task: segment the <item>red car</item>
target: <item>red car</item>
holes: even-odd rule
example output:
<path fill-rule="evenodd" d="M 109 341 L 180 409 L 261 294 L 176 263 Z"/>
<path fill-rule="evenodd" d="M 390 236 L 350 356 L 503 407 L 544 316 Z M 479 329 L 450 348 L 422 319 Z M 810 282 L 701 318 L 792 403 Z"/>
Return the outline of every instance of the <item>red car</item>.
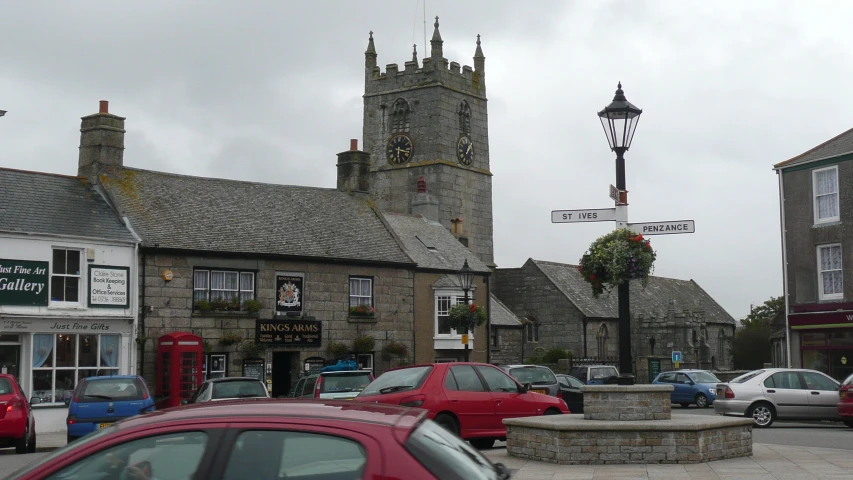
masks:
<path fill-rule="evenodd" d="M 837 411 L 845 424 L 849 427 L 853 427 L 853 374 L 849 375 L 839 388 L 839 402 L 837 406 Z"/>
<path fill-rule="evenodd" d="M 31 453 L 36 451 L 36 437 L 35 422 L 31 406 L 17 380 L 13 375 L 5 374 L 0 374 L 0 448 L 15 447 L 17 453 Z"/>
<path fill-rule="evenodd" d="M 475 449 L 428 419 L 424 410 L 381 405 L 363 404 L 340 400 L 245 399 L 194 404 L 137 415 L 90 434 L 15 472 L 6 479 L 114 479 L 118 480 L 173 479 L 236 480 L 282 478 L 308 480 L 506 480 L 510 475 L 505 466 L 493 464 Z"/>
<path fill-rule="evenodd" d="M 562 399 L 529 391 L 530 384 L 522 385 L 502 370 L 490 364 L 455 362 L 419 365 L 397 368 L 385 372 L 363 390 L 353 401 L 399 405 L 423 408 L 429 411 L 429 418 L 479 448 L 491 448 L 496 440 L 506 440 L 506 427 L 502 424 L 503 419 L 541 415 L 570 413 L 566 404 Z"/>

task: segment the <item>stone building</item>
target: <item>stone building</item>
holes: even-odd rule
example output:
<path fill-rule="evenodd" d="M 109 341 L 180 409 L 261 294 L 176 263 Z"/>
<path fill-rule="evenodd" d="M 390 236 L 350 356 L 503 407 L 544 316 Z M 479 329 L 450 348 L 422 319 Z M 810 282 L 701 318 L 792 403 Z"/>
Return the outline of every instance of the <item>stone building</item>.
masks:
<path fill-rule="evenodd" d="M 417 188 L 417 178 L 424 177 L 437 202 L 439 223 L 454 232 L 464 244 L 487 265 L 493 265 L 492 174 L 490 170 L 485 75 L 485 60 L 478 35 L 474 55 L 474 68 L 443 58 L 443 42 L 436 17 L 429 55 L 419 63 L 416 50 L 401 71 L 397 64 L 387 64 L 384 73 L 377 64 L 378 55 L 371 32 L 365 56 L 365 80 L 363 137 L 364 147 L 371 161 L 365 186 L 382 211 L 409 214 Z"/>
<path fill-rule="evenodd" d="M 34 409 L 37 433 L 64 430 L 68 410 L 65 404 L 80 379 L 93 375 L 132 374 L 136 371 L 137 275 L 136 252 L 138 240 L 97 191 L 84 178 L 0 168 L 0 372 L 15 375 Z"/>
<path fill-rule="evenodd" d="M 510 364 L 523 363 L 525 357 L 526 331 L 521 320 L 494 295 L 490 295 L 490 362 L 496 364 Z"/>
<path fill-rule="evenodd" d="M 496 269 L 493 285 L 495 294 L 517 316 L 526 319 L 526 343 L 528 352 L 537 345 L 547 349 L 558 347 L 571 351 L 575 357 L 613 364 L 618 364 L 618 313 L 616 293 L 606 293 L 596 299 L 575 265 L 530 259 L 520 268 Z M 651 277 L 645 289 L 640 282 L 631 282 L 632 352 L 637 364 L 636 372 L 644 370 L 643 357 L 669 358 L 672 350 L 683 352 L 683 367 L 714 369 L 726 369 L 731 367 L 729 344 L 735 328 L 735 320 L 695 282 L 657 277 Z"/>
<path fill-rule="evenodd" d="M 79 174 L 102 191 L 142 240 L 139 249 L 140 346 L 139 372 L 151 383 L 155 377 L 155 340 L 163 334 L 178 331 L 194 332 L 205 340 L 205 376 L 240 376 L 242 359 L 259 356 L 266 361 L 266 373 L 273 395 L 283 396 L 309 360 L 330 359 L 329 344 L 340 343 L 351 348 L 356 337 L 368 335 L 376 341 L 372 351 L 360 352 L 359 363 L 380 373 L 384 367 L 375 355 L 391 340 L 413 349 L 414 262 L 404 251 L 367 195 L 333 189 L 270 184 L 188 176 L 131 168 L 123 165 L 124 119 L 109 113 L 105 101 L 100 112 L 82 119 Z M 258 349 L 259 331 L 271 323 L 316 328 L 317 335 L 270 336 L 272 343 Z M 353 311 L 353 307 L 365 307 L 364 314 Z"/>
<path fill-rule="evenodd" d="M 847 189 L 853 179 L 853 128 L 799 155 L 775 165 L 779 184 L 783 257 L 784 290 L 786 335 L 777 335 L 773 352 L 774 361 L 789 363 L 791 367 L 815 369 L 841 380 L 853 372 L 853 269 L 849 268 L 853 261 L 850 245 L 853 241 L 853 234 L 848 227 L 853 221 L 853 189 Z"/>

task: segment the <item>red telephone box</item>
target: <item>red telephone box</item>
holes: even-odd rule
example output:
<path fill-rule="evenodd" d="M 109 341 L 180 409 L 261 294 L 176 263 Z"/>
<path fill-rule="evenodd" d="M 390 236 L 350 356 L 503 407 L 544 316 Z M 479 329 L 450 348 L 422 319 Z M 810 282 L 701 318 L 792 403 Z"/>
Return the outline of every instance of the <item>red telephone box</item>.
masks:
<path fill-rule="evenodd" d="M 158 400 L 157 405 L 158 409 L 182 405 L 181 400 L 189 400 L 202 381 L 203 339 L 199 336 L 185 332 L 175 332 L 161 336 L 158 340 L 156 366 L 157 375 L 156 392 Z"/>

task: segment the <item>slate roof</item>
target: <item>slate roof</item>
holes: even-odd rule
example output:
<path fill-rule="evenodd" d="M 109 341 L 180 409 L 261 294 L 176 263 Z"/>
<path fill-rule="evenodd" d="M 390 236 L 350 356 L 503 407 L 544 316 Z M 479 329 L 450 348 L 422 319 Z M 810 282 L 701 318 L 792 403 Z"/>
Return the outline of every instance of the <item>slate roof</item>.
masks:
<path fill-rule="evenodd" d="M 807 163 L 814 161 L 836 157 L 846 154 L 853 153 L 853 129 L 850 129 L 831 139 L 807 151 L 788 160 L 779 163 L 774 166 L 776 168 L 784 168 Z"/>
<path fill-rule="evenodd" d="M 137 240 L 101 195 L 91 187 L 84 178 L 37 172 L 0 168 L 0 230 L 19 233 L 62 235 L 110 240 L 122 243 L 135 243 Z"/>
<path fill-rule="evenodd" d="M 490 310 L 490 323 L 494 326 L 522 326 L 521 322 L 516 315 L 511 312 L 499 299 L 492 294 L 490 294 L 489 302 Z"/>
<path fill-rule="evenodd" d="M 358 196 L 333 189 L 260 183 L 213 178 L 189 176 L 124 167 L 112 177 L 103 175 L 100 180 L 120 209 L 131 221 L 131 225 L 142 238 L 144 247 L 186 250 L 269 255 L 413 265 L 413 261 L 404 253 L 367 196 Z"/>
<path fill-rule="evenodd" d="M 406 254 L 416 262 L 418 268 L 452 271 L 460 270 L 466 258 L 470 268 L 479 273 L 491 273 L 490 268 L 475 255 L 444 227 L 440 223 L 428 220 L 418 215 L 409 215 L 393 213 L 383 213 L 383 217 L 400 241 Z"/>
<path fill-rule="evenodd" d="M 693 280 L 681 280 L 652 276 L 645 288 L 638 282 L 630 282 L 631 315 L 643 314 L 664 313 L 674 301 L 673 308 L 677 313 L 686 309 L 695 312 L 704 311 L 706 320 L 725 323 L 734 323 L 734 318 L 727 312 Z M 529 259 L 527 265 L 533 265 L 545 274 L 556 287 L 589 318 L 618 318 L 618 298 L 615 290 L 609 293 L 605 292 L 597 299 L 593 297 L 591 288 L 574 265 Z"/>

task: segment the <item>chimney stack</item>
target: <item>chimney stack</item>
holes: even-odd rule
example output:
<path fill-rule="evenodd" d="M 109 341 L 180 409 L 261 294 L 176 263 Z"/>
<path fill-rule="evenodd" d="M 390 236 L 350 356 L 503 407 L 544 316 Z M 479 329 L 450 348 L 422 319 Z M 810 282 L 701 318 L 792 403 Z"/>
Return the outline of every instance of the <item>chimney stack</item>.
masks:
<path fill-rule="evenodd" d="M 82 118 L 80 132 L 81 132 L 78 162 L 78 176 L 89 178 L 91 182 L 96 183 L 99 175 L 104 174 L 117 173 L 123 166 L 124 136 L 125 132 L 124 126 L 125 118 L 110 114 L 108 101 L 102 99 L 99 103 L 99 112 Z"/>
<path fill-rule="evenodd" d="M 358 150 L 358 139 L 350 139 L 350 150 L 336 154 L 338 158 L 337 169 L 337 188 L 339 191 L 352 192 L 368 192 L 370 185 L 369 181 L 370 167 L 370 157 L 369 153 Z"/>
<path fill-rule="evenodd" d="M 426 181 L 424 176 L 419 176 L 417 180 L 417 193 L 413 198 L 411 206 L 411 211 L 412 215 L 419 215 L 424 218 L 435 222 L 439 222 L 439 203 L 437 199 L 427 193 Z"/>

